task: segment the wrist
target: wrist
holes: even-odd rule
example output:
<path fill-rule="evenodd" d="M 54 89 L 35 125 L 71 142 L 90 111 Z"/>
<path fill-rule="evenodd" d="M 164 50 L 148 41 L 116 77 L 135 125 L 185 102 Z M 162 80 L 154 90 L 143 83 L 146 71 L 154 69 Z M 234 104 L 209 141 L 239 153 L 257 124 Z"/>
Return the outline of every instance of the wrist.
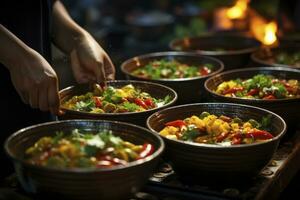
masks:
<path fill-rule="evenodd" d="M 28 55 L 34 50 L 29 47 L 18 38 L 12 33 L 4 27 L 5 26 L 0 25 L 0 44 L 1 42 L 0 51 L 0 62 L 5 65 L 4 66 L 10 70 L 19 66 L 23 63 Z"/>

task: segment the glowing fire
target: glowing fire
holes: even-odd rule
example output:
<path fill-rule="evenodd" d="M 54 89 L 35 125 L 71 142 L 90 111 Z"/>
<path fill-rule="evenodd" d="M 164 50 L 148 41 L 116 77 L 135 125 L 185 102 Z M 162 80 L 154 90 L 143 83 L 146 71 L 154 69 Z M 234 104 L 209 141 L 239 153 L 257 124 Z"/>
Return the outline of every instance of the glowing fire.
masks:
<path fill-rule="evenodd" d="M 257 16 L 256 16 L 252 18 L 250 23 L 251 29 L 252 32 L 255 37 L 256 38 L 264 44 L 267 45 L 272 45 L 276 43 L 277 39 L 276 35 L 277 29 L 277 25 L 274 21 L 267 23 L 266 20 L 261 17 Z"/>
<path fill-rule="evenodd" d="M 233 19 L 241 19 L 245 17 L 246 9 L 247 11 L 248 4 L 250 0 L 237 0 L 236 4 L 232 7 L 228 9 L 226 13 L 228 18 Z"/>
<path fill-rule="evenodd" d="M 264 44 L 269 45 L 270 45 L 276 42 L 277 39 L 276 34 L 277 28 L 277 24 L 275 22 L 271 22 L 267 24 L 266 24 L 265 28 L 263 29 L 265 29 L 265 33 L 263 41 Z"/>

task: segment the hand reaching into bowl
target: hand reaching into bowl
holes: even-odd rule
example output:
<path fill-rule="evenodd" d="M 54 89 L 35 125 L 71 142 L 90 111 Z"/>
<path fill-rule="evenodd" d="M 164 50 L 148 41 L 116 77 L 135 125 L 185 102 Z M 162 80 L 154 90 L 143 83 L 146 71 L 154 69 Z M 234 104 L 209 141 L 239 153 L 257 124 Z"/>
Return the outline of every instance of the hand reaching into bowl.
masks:
<path fill-rule="evenodd" d="M 43 54 L 36 49 L 20 40 L 15 34 L 11 32 L 2 25 L 0 25 L 0 63 L 4 64 L 9 70 L 13 84 L 16 90 L 25 104 L 29 104 L 33 108 L 37 108 L 43 111 L 48 111 L 56 115 L 60 113 L 59 109 L 60 107 L 58 88 L 59 85 L 57 75 L 51 66 L 43 56 Z M 115 71 L 114 66 L 109 57 L 92 36 L 74 22 L 69 15 L 60 1 L 55 1 L 53 5 L 53 17 L 52 21 L 53 31 L 53 42 L 63 51 L 70 56 L 73 72 L 76 80 L 80 83 L 94 83 L 105 84 L 106 81 L 114 79 Z"/>
<path fill-rule="evenodd" d="M 93 83 L 95 82 L 101 84 L 105 84 L 105 81 L 109 80 L 113 80 L 115 75 L 115 71 L 114 66 L 108 55 L 106 53 L 94 39 L 90 35 L 86 34 L 81 38 L 80 38 L 74 48 L 70 54 L 71 64 L 73 72 L 75 78 L 78 83 Z"/>

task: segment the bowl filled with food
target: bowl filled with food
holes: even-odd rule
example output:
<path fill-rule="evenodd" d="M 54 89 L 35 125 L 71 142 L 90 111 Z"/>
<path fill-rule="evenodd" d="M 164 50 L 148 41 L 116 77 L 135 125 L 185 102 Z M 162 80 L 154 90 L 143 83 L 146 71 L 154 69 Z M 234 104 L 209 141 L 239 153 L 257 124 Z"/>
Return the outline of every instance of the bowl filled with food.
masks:
<path fill-rule="evenodd" d="M 178 103 L 200 102 L 204 100 L 206 95 L 204 94 L 205 90 L 203 85 L 205 80 L 209 77 L 215 75 L 223 70 L 223 64 L 219 60 L 194 53 L 184 52 L 159 52 L 138 56 L 130 59 L 122 63 L 121 68 L 122 72 L 126 75 L 128 79 L 149 81 L 165 85 L 174 89 L 178 95 Z"/>
<path fill-rule="evenodd" d="M 26 192 L 38 195 L 40 194 L 62 199 L 127 199 L 140 189 L 143 184 L 145 184 L 155 167 L 164 148 L 164 144 L 161 138 L 144 128 L 134 125 L 126 123 L 108 121 L 92 120 L 68 120 L 62 121 L 50 122 L 36 125 L 22 129 L 13 134 L 6 140 L 5 149 L 9 157 L 13 160 L 16 172 L 21 185 Z"/>
<path fill-rule="evenodd" d="M 300 70 L 276 67 L 262 67 L 258 68 L 249 68 L 237 70 L 234 70 L 222 73 L 206 81 L 205 87 L 214 101 L 223 102 L 228 102 L 246 104 L 261 107 L 272 111 L 278 114 L 284 118 L 290 128 L 295 127 L 299 121 L 300 117 L 300 111 L 299 113 L 300 105 Z"/>
<path fill-rule="evenodd" d="M 146 118 L 152 113 L 158 110 L 169 106 L 175 103 L 177 96 L 176 92 L 170 88 L 159 84 L 139 81 L 122 81 L 113 81 L 107 82 L 107 86 L 103 88 L 96 84 L 91 87 L 90 85 L 77 85 L 66 88 L 60 91 L 61 109 L 64 113 L 58 119 L 96 119 L 113 120 L 131 122 L 136 124 L 145 125 Z"/>
<path fill-rule="evenodd" d="M 285 46 L 281 46 L 272 48 L 262 48 L 256 52 L 254 52 L 251 56 L 252 61 L 257 65 L 262 66 L 283 67 L 287 67 L 300 69 L 300 45 L 283 45 Z"/>
<path fill-rule="evenodd" d="M 177 106 L 168 108 L 155 113 L 148 118 L 147 123 L 148 128 L 162 137 L 166 144 L 166 159 L 172 162 L 175 172 L 185 176 L 198 177 L 199 179 L 193 178 L 196 180 L 206 182 L 219 180 L 218 181 L 230 182 L 257 175 L 268 163 L 271 159 L 280 141 L 286 130 L 286 125 L 283 119 L 275 113 L 259 108 L 245 105 L 222 103 L 200 103 Z"/>
<path fill-rule="evenodd" d="M 260 42 L 253 38 L 247 36 L 235 34 L 219 34 L 215 33 L 213 34 L 205 34 L 200 36 L 194 37 L 189 37 L 180 39 L 176 39 L 170 42 L 170 49 L 178 51 L 189 51 L 196 52 L 201 55 L 210 56 L 214 57 L 220 60 L 224 63 L 224 70 L 226 70 L 243 67 L 249 63 L 251 54 L 260 48 Z"/>

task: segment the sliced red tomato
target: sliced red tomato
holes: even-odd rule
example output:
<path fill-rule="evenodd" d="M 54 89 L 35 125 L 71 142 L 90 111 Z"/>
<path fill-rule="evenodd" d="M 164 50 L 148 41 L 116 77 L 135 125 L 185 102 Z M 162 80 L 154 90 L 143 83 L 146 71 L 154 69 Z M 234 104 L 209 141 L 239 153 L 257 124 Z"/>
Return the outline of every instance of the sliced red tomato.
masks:
<path fill-rule="evenodd" d="M 228 89 L 223 92 L 223 95 L 235 93 L 239 91 L 243 91 L 245 89 L 242 87 L 234 87 L 229 89 Z"/>

